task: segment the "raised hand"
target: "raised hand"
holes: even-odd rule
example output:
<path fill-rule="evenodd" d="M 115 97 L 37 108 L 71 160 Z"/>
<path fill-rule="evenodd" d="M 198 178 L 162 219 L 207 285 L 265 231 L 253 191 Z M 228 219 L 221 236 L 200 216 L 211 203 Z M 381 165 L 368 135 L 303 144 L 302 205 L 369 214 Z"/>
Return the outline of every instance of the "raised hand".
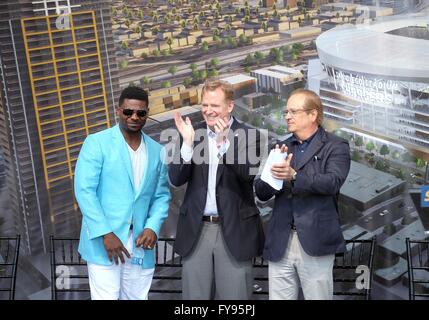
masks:
<path fill-rule="evenodd" d="M 190 119 L 187 116 L 185 120 L 183 120 L 183 119 L 180 113 L 181 112 L 176 112 L 174 118 L 176 127 L 178 130 L 184 141 L 187 145 L 192 147 L 194 140 L 195 132 Z"/>
<path fill-rule="evenodd" d="M 216 141 L 217 145 L 221 145 L 226 141 L 226 137 L 228 133 L 229 125 L 228 121 L 226 119 L 222 119 L 220 118 L 218 119 L 217 119 L 215 124 L 214 127 L 216 135 Z"/>

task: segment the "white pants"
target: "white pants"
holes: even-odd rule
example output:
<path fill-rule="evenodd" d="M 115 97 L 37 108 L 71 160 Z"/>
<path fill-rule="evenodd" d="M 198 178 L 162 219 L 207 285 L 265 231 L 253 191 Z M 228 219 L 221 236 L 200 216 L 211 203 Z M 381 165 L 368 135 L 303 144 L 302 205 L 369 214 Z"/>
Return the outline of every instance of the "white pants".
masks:
<path fill-rule="evenodd" d="M 88 263 L 88 270 L 91 299 L 96 300 L 147 300 L 154 272 L 154 268 L 148 269 L 144 269 L 140 266 L 131 264 L 131 260 L 124 255 L 125 259 L 125 263 L 123 264 L 119 261 L 118 265 L 107 266 Z M 127 243 L 125 246 L 131 256 L 133 247 L 132 230 L 130 232 Z"/>
<path fill-rule="evenodd" d="M 317 257 L 310 256 L 305 252 L 300 244 L 296 231 L 291 230 L 288 246 L 282 259 L 277 262 L 269 262 L 269 300 L 298 300 L 299 284 L 300 281 L 305 300 L 333 300 L 333 267 L 335 255 L 329 255 Z"/>

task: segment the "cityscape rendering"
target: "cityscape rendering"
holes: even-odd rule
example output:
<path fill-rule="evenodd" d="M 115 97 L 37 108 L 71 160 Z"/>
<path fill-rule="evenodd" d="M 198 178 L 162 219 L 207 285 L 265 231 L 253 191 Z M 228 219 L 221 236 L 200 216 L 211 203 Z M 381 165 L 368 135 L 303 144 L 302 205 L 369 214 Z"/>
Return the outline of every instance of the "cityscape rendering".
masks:
<path fill-rule="evenodd" d="M 0 3 L 0 155 L 0 236 L 21 235 L 21 254 L 16 299 L 50 299 L 49 235 L 78 238 L 82 217 L 73 195 L 73 174 L 80 148 L 87 135 L 116 125 L 115 112 L 121 89 L 130 86 L 139 86 L 149 91 L 150 111 L 144 131 L 162 144 L 166 144 L 163 133 L 174 128 L 174 112 L 179 111 L 196 123 L 203 121 L 200 109 L 202 85 L 207 78 L 217 77 L 231 84 L 234 89 L 234 117 L 254 128 L 267 130 L 269 145 L 289 137 L 282 111 L 291 92 L 299 88 L 308 88 L 319 94 L 324 105 L 324 128 L 349 141 L 352 163 L 349 175 L 340 192 L 339 205 L 341 226 L 345 239 L 376 239 L 372 293 L 372 299 L 408 299 L 406 238 L 423 241 L 429 238 L 429 230 L 422 224 L 421 209 L 409 192 L 429 183 L 429 0 L 355 0 L 336 2 L 329 0 L 252 0 L 104 0 L 5 0 Z M 162 237 L 174 238 L 179 209 L 185 189 L 171 187 L 172 199 L 168 217 L 162 229 Z M 266 202 L 256 201 L 265 223 L 270 217 L 273 203 L 272 199 Z M 428 285 L 421 290 L 429 293 Z"/>

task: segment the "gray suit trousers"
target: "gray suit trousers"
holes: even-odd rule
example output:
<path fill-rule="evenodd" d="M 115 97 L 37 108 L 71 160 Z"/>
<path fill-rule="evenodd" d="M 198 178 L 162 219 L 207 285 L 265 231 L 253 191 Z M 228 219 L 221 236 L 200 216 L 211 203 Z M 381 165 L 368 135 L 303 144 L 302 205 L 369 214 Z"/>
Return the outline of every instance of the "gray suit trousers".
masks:
<path fill-rule="evenodd" d="M 190 255 L 182 259 L 183 265 L 182 271 L 183 299 L 188 300 L 197 300 L 201 299 L 206 300 L 212 299 L 229 300 L 247 300 L 251 298 L 252 292 L 252 261 L 238 262 L 230 253 L 226 245 L 222 234 L 221 225 L 204 221 L 199 241 Z"/>

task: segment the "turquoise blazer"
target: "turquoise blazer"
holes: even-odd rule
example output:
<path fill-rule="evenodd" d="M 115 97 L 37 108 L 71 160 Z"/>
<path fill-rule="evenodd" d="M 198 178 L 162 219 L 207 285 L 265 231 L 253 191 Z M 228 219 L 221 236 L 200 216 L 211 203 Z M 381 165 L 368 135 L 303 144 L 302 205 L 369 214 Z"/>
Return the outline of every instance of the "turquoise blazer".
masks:
<path fill-rule="evenodd" d="M 167 167 L 163 160 L 165 156 L 163 147 L 144 133 L 142 133 L 146 149 L 146 163 L 141 184 L 139 190 L 135 190 L 130 157 L 125 140 L 118 125 L 88 136 L 85 140 L 79 155 L 75 170 L 74 183 L 74 190 L 76 199 L 83 215 L 79 246 L 78 250 L 84 260 L 91 263 L 102 265 L 112 265 L 103 244 L 103 235 L 112 232 L 125 244 L 127 240 L 131 224 L 133 224 L 133 243 L 145 228 L 149 228 L 155 232 L 158 237 L 162 223 L 168 214 L 169 202 L 171 198 L 167 174 Z M 144 250 L 143 268 L 154 268 L 154 250 Z"/>

